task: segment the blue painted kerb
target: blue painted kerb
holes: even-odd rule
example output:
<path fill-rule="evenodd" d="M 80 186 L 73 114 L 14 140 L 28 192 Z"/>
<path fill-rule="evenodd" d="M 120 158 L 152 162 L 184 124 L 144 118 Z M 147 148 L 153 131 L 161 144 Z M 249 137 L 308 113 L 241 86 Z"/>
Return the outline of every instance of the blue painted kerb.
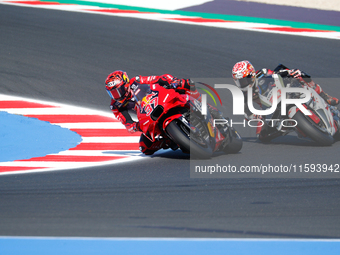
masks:
<path fill-rule="evenodd" d="M 80 135 L 66 128 L 51 124 L 45 121 L 41 121 L 35 118 L 32 118 L 19 115 L 10 114 L 0 110 L 0 162 L 12 161 L 16 160 L 29 159 L 33 157 L 42 157 L 48 154 L 57 153 L 61 151 L 67 150 L 78 145 L 82 140 Z"/>

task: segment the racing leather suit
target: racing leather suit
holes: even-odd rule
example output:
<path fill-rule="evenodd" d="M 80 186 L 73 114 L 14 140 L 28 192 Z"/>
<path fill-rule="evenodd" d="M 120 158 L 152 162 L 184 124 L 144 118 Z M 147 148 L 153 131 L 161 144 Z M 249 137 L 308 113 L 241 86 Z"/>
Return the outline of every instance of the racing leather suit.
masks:
<path fill-rule="evenodd" d="M 179 79 L 169 74 L 164 74 L 160 76 L 137 76 L 131 79 L 129 83 L 130 86 L 135 83 L 144 84 L 154 84 L 156 83 L 168 89 L 175 89 L 176 92 L 189 94 L 195 98 L 199 98 L 201 96 L 197 90 L 193 81 L 189 79 Z M 141 131 L 139 126 L 139 122 L 134 121 L 131 115 L 130 116 L 131 111 L 136 112 L 136 103 L 131 93 L 125 98 L 121 101 L 117 101 L 111 98 L 110 108 L 115 116 L 126 128 L 129 133 L 133 133 L 137 131 Z M 139 147 L 142 152 L 147 155 L 152 155 L 156 151 L 163 148 L 164 149 L 171 148 L 175 150 L 178 147 L 170 141 L 165 139 L 161 139 L 154 142 L 152 142 L 142 134 L 139 143 Z"/>

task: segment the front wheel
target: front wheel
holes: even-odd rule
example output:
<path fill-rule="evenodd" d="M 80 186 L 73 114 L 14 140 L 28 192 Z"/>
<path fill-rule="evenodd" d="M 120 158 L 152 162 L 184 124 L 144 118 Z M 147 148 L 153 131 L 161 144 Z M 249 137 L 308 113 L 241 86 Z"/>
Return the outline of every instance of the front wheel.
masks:
<path fill-rule="evenodd" d="M 229 144 L 222 150 L 226 153 L 235 154 L 239 152 L 242 149 L 243 143 L 241 136 L 238 133 L 234 128 L 230 127 L 229 130 L 230 137 L 230 141 Z"/>
<path fill-rule="evenodd" d="M 166 127 L 166 131 L 167 133 L 172 139 L 175 143 L 179 145 L 179 146 L 183 152 L 188 153 L 190 152 L 190 155 L 196 158 L 198 158 L 207 159 L 211 157 L 213 153 L 212 149 L 208 144 L 202 145 L 204 144 L 199 144 L 195 141 L 190 139 L 190 132 L 184 124 L 179 121 L 174 120 Z"/>
<path fill-rule="evenodd" d="M 307 136 L 319 144 L 323 146 L 329 146 L 333 144 L 334 140 L 332 136 L 329 133 L 321 131 L 319 127 L 313 122 L 310 119 L 310 121 L 301 112 L 297 112 L 293 117 L 292 119 L 296 120 L 297 124 L 298 125 L 296 127 L 300 130 Z"/>

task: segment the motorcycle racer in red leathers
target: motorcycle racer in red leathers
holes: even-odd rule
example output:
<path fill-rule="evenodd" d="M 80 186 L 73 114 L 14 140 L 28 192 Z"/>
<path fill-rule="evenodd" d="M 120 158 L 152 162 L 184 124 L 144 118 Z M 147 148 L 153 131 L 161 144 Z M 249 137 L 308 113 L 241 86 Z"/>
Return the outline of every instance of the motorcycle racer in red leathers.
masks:
<path fill-rule="evenodd" d="M 253 95 L 253 100 L 262 108 L 261 103 L 259 99 L 259 93 L 261 89 L 259 84 L 264 83 L 266 78 L 270 78 L 274 74 L 280 74 L 281 77 L 292 77 L 299 81 L 302 85 L 307 86 L 315 90 L 326 102 L 328 104 L 332 106 L 339 104 L 339 99 L 330 96 L 324 92 L 320 86 L 314 82 L 308 74 L 298 69 L 290 69 L 281 64 L 273 70 L 268 69 L 264 68 L 260 70 L 256 71 L 252 64 L 248 60 L 244 60 L 236 63 L 232 70 L 232 76 L 237 87 L 238 87 L 242 90 L 245 97 L 245 118 L 248 120 L 259 119 L 263 119 L 265 117 L 251 113 L 246 102 L 247 102 L 247 93 L 248 87 L 252 87 Z M 274 133 L 276 130 L 272 130 L 267 126 L 263 125 L 257 128 L 256 135 L 260 141 L 267 142 L 276 137 Z M 340 114 L 336 107 L 332 107 L 333 115 L 334 119 L 338 122 L 338 126 L 340 127 L 340 119 L 339 121 Z M 278 137 L 281 134 L 277 133 Z"/>
<path fill-rule="evenodd" d="M 136 83 L 143 84 L 158 84 L 168 89 L 173 89 L 181 94 L 189 94 L 195 98 L 199 98 L 200 95 L 195 86 L 194 82 L 190 79 L 179 79 L 169 74 L 165 74 L 158 76 L 136 76 L 130 80 L 126 72 L 118 70 L 109 74 L 105 82 L 107 92 L 111 98 L 110 108 L 115 116 L 126 128 L 128 132 L 133 133 L 137 131 L 141 131 L 139 126 L 139 122 L 134 121 L 131 115 L 130 116 L 131 111 L 136 112 L 136 103 L 134 97 L 132 97 L 131 86 Z M 142 133 L 139 143 L 139 147 L 142 152 L 147 155 L 151 155 L 156 151 L 160 149 L 166 149 L 170 148 L 175 150 L 179 147 L 170 140 L 164 138 L 154 142 L 152 142 Z"/>

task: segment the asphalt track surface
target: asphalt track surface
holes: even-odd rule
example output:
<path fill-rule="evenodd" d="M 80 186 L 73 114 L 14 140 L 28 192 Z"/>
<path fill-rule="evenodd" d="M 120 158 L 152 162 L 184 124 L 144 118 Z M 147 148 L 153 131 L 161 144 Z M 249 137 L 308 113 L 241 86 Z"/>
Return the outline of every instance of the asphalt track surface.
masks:
<path fill-rule="evenodd" d="M 190 159 L 180 152 L 170 152 L 138 161 L 116 165 L 42 173 L 4 176 L 0 177 L 0 235 L 27 236 L 89 236 L 122 237 L 231 237 L 254 238 L 340 238 L 340 192 L 339 179 L 288 178 L 201 178 L 190 178 Z M 230 71 L 234 63 L 240 60 L 250 59 L 256 68 L 274 67 L 280 62 L 292 67 L 298 67 L 323 81 L 323 88 L 332 95 L 340 97 L 339 88 L 332 78 L 339 78 L 338 67 L 340 56 L 340 41 L 203 27 L 125 18 L 0 5 L 0 66 L 1 80 L 0 93 L 60 102 L 109 111 L 109 99 L 104 89 L 103 83 L 108 73 L 116 69 L 124 69 L 130 76 L 169 73 L 179 77 L 191 77 L 220 81 L 223 77 L 230 78 Z M 252 128 L 238 128 L 244 139 L 244 146 L 240 154 L 216 156 L 215 160 L 220 164 L 246 165 L 271 164 L 339 163 L 338 159 L 340 143 L 327 148 L 318 147 L 311 143 L 298 140 L 293 136 L 281 138 L 268 145 L 260 144 L 254 139 L 255 133 Z M 225 113 L 230 114 L 231 100 L 223 99 Z M 222 93 L 222 98 L 229 96 Z"/>

